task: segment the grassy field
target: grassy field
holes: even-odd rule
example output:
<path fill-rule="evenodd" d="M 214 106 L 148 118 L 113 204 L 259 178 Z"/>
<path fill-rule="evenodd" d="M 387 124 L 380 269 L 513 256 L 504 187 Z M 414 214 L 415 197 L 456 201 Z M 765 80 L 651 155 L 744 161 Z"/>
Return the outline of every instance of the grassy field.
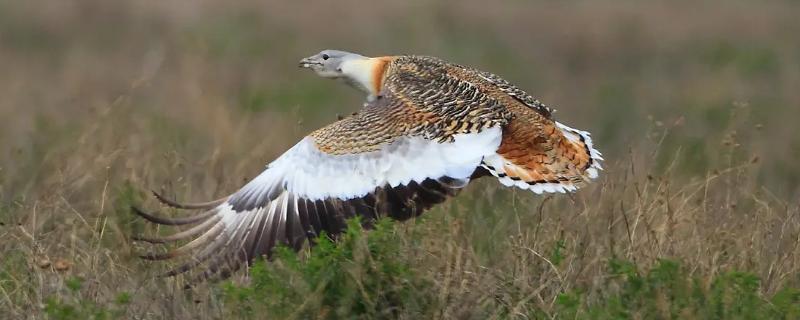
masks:
<path fill-rule="evenodd" d="M 37 319 L 130 318 L 134 319 L 303 318 L 421 318 L 710 319 L 800 318 L 800 109 L 800 3 L 793 1 L 541 1 L 511 1 L 490 5 L 481 1 L 411 1 L 380 4 L 349 0 L 326 3 L 247 1 L 4 1 L 0 0 L 0 318 Z M 215 199 L 233 191 L 308 132 L 358 109 L 362 94 L 297 68 L 297 60 L 326 48 L 339 48 L 371 55 L 410 53 L 432 55 L 499 74 L 556 108 L 558 121 L 589 131 L 607 160 L 599 181 L 574 195 L 540 196 L 504 188 L 490 179 L 477 180 L 464 193 L 411 222 L 385 225 L 364 236 L 355 225 L 342 242 L 295 256 L 284 252 L 278 261 L 254 268 L 251 283 L 243 271 L 228 281 L 183 290 L 183 279 L 157 278 L 169 265 L 147 263 L 136 256 L 148 248 L 130 240 L 130 235 L 158 231 L 129 212 L 130 205 L 159 208 L 148 192 L 151 188 L 188 202 Z"/>

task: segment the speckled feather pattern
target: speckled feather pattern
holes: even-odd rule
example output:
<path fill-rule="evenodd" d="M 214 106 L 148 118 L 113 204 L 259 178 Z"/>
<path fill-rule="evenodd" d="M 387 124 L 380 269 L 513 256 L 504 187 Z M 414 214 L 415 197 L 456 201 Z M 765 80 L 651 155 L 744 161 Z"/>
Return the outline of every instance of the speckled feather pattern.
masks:
<path fill-rule="evenodd" d="M 313 138 L 319 150 L 328 154 L 337 155 L 364 153 L 378 150 L 383 146 L 393 142 L 402 137 L 407 137 L 419 135 L 429 126 L 441 122 L 441 117 L 433 113 L 418 108 L 392 93 L 388 93 L 372 103 L 368 103 L 358 112 L 313 132 L 309 136 Z"/>
<path fill-rule="evenodd" d="M 383 99 L 382 103 L 369 104 L 358 113 L 312 133 L 319 150 L 333 154 L 346 154 L 373 151 L 399 137 L 420 135 L 428 139 L 444 142 L 451 141 L 454 134 L 479 132 L 488 127 L 501 126 L 503 130 L 503 141 L 497 152 L 501 159 L 498 167 L 487 165 L 490 172 L 498 177 L 535 184 L 545 183 L 568 184 L 578 188 L 591 178 L 586 172 L 594 163 L 590 148 L 578 133 L 577 142 L 567 139 L 552 117 L 552 109 L 505 80 L 493 74 L 426 56 L 398 56 L 390 59 L 388 64 L 381 64 L 382 88 L 377 99 Z"/>
<path fill-rule="evenodd" d="M 443 142 L 452 141 L 454 134 L 477 133 L 486 128 L 505 125 L 513 118 L 513 114 L 493 97 L 484 93 L 479 87 L 464 79 L 458 69 L 428 58 L 408 56 L 394 59 L 386 67 L 383 79 L 383 88 L 378 95 L 376 103 L 367 104 L 362 110 L 351 116 L 316 131 L 311 134 L 321 151 L 333 154 L 344 154 L 374 151 L 382 145 L 402 136 L 421 136 L 427 139 Z"/>

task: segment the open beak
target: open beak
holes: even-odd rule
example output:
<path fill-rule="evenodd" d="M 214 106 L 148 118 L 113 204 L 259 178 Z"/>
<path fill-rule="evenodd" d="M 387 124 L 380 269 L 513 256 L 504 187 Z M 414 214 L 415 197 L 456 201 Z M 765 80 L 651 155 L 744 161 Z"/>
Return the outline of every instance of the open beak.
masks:
<path fill-rule="evenodd" d="M 315 65 L 321 65 L 323 64 L 313 57 L 303 58 L 299 63 L 299 67 L 305 68 L 309 68 Z"/>

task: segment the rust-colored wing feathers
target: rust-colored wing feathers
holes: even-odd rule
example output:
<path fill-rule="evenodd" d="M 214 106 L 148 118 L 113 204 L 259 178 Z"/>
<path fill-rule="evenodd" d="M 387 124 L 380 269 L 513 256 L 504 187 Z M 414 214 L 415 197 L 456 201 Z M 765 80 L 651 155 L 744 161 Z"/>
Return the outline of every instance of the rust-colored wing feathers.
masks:
<path fill-rule="evenodd" d="M 515 119 L 504 130 L 503 139 L 496 156 L 490 157 L 484 161 L 488 169 L 506 185 L 515 185 L 535 191 L 550 191 L 550 187 L 543 189 L 536 187 L 553 185 L 553 191 L 572 191 L 584 185 L 592 178 L 596 176 L 595 168 L 599 168 L 599 164 L 595 162 L 599 154 L 594 154 L 585 137 L 574 131 L 565 133 L 563 128 L 556 123 L 549 123 L 540 127 L 529 125 L 521 120 Z M 566 134 L 577 135 L 578 139 L 572 140 L 567 138 Z"/>

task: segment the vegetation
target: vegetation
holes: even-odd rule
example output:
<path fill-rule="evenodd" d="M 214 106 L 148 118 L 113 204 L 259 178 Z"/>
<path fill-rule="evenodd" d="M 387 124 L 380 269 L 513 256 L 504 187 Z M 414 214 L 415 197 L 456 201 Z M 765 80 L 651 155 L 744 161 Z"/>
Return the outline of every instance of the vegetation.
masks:
<path fill-rule="evenodd" d="M 442 317 L 441 308 L 447 303 L 439 298 L 433 285 L 412 271 L 412 264 L 400 258 L 402 238 L 392 232 L 389 221 L 384 220 L 367 235 L 358 223 L 352 220 L 346 234 L 335 244 L 323 236 L 319 240 L 319 246 L 302 261 L 293 251 L 284 248 L 272 264 L 258 263 L 251 270 L 251 282 L 243 286 L 227 284 L 224 294 L 231 302 L 225 308 L 238 318 L 260 318 L 266 315 L 289 319 L 343 319 L 423 318 Z M 660 260 L 650 270 L 642 271 L 633 262 L 611 259 L 603 272 L 607 290 L 594 299 L 580 287 L 557 295 L 553 310 L 532 309 L 523 314 L 515 314 L 505 311 L 496 313 L 504 307 L 495 301 L 489 301 L 476 311 L 481 318 L 494 313 L 503 318 L 519 316 L 527 318 L 546 318 L 550 316 L 569 319 L 583 318 L 602 319 L 636 318 L 653 319 L 794 319 L 800 317 L 800 289 L 783 288 L 768 300 L 760 295 L 760 280 L 756 275 L 744 272 L 729 271 L 715 276 L 707 282 L 702 278 L 690 275 L 677 261 Z M 558 245 L 551 261 L 558 266 Z"/>
<path fill-rule="evenodd" d="M 0 2 L 0 314 L 11 319 L 101 319 L 340 318 L 551 319 L 800 319 L 800 138 L 793 123 L 800 112 L 800 48 L 797 4 L 789 1 L 715 3 L 711 1 L 626 3 L 614 1 L 533 2 L 517 1 L 490 7 L 477 0 L 450 2 L 421 1 L 364 4 L 354 0 L 314 5 L 273 1 L 201 2 L 185 3 L 87 0 L 80 3 Z M 172 216 L 184 213 L 160 207 L 147 191 L 153 188 L 182 201 L 205 201 L 232 192 L 310 130 L 357 110 L 363 97 L 356 91 L 296 69 L 298 59 L 330 46 L 370 54 L 415 53 L 435 55 L 500 74 L 558 109 L 557 120 L 589 131 L 607 160 L 598 182 L 575 194 L 541 196 L 502 187 L 490 179 L 480 179 L 455 198 L 416 219 L 402 223 L 383 221 L 367 233 L 355 221 L 336 243 L 319 237 L 317 247 L 294 253 L 282 248 L 272 262 L 261 262 L 223 282 L 203 284 L 184 291 L 184 279 L 157 276 L 170 265 L 144 262 L 136 255 L 152 248 L 130 241 L 131 234 L 168 232 L 137 219 L 128 209 L 134 203 Z"/>
<path fill-rule="evenodd" d="M 418 318 L 430 315 L 435 297 L 432 285 L 426 278 L 417 276 L 409 263 L 401 257 L 401 239 L 393 233 L 391 221 L 383 220 L 367 235 L 356 220 L 349 223 L 347 232 L 334 243 L 325 235 L 318 238 L 316 248 L 302 261 L 292 249 L 281 248 L 274 263 L 258 263 L 251 270 L 251 282 L 243 286 L 232 284 L 225 285 L 225 295 L 232 303 L 226 306 L 237 317 L 261 318 L 266 314 L 279 318 L 311 319 L 315 318 L 330 319 L 353 318 L 370 319 L 406 317 Z"/>
<path fill-rule="evenodd" d="M 130 300 L 130 295 L 124 292 L 118 294 L 114 302 L 98 303 L 87 299 L 83 299 L 80 293 L 82 282 L 80 278 L 70 278 L 65 281 L 65 286 L 68 290 L 69 297 L 65 299 L 57 297 L 49 297 L 46 301 L 44 309 L 45 313 L 52 319 L 67 320 L 93 319 L 95 320 L 124 318 L 125 306 Z"/>

